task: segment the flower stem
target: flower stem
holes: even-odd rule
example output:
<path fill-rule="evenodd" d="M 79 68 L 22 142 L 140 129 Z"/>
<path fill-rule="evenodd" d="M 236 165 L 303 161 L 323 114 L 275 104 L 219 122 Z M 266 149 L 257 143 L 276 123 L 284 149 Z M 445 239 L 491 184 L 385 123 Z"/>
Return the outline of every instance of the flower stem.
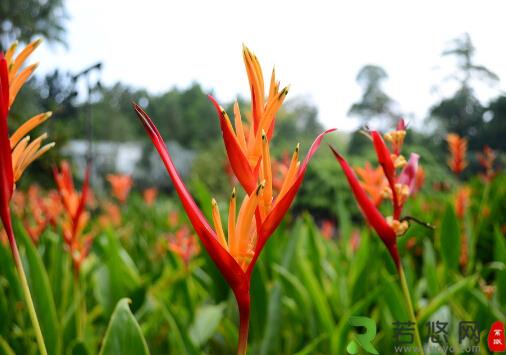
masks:
<path fill-rule="evenodd" d="M 17 245 L 11 225 L 8 222 L 5 228 L 6 232 L 8 236 L 10 246 L 14 261 L 21 283 L 30 318 L 34 329 L 37 342 L 39 350 L 42 355 L 47 355 L 47 351 L 45 345 L 44 340 L 40 326 L 37 316 L 24 269 L 22 264 Z"/>
<path fill-rule="evenodd" d="M 82 325 L 83 323 L 82 318 L 83 314 L 81 314 L 82 308 L 82 298 L 78 271 L 74 273 L 74 289 L 75 307 L 75 311 L 76 331 L 77 339 L 82 340 L 83 338 L 83 329 Z"/>
<path fill-rule="evenodd" d="M 398 270 L 399 270 L 400 279 L 403 293 L 408 309 L 410 321 L 414 323 L 415 335 L 415 340 L 416 344 L 419 349 L 421 354 L 423 355 L 424 353 L 423 345 L 421 339 L 418 327 L 417 321 L 412 303 L 410 294 L 405 275 L 402 265 L 400 265 Z"/>
<path fill-rule="evenodd" d="M 249 329 L 250 307 L 250 300 L 249 283 L 248 279 L 246 288 L 243 289 L 239 292 L 235 292 L 237 302 L 238 304 L 240 320 L 239 331 L 239 335 L 238 348 L 237 355 L 246 355 L 247 351 L 247 346 Z"/>
<path fill-rule="evenodd" d="M 245 311 L 241 312 L 240 315 L 239 341 L 238 346 L 238 350 L 237 354 L 240 355 L 246 355 L 247 351 L 247 347 L 249 328 L 249 315 L 250 311 L 248 306 L 247 312 Z"/>

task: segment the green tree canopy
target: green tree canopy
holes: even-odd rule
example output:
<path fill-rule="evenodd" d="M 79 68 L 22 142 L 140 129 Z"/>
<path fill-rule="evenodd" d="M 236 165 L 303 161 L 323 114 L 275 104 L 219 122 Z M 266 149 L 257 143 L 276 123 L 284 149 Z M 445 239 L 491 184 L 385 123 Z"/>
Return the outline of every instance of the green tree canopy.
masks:
<path fill-rule="evenodd" d="M 365 123 L 367 123 L 374 119 L 387 119 L 387 122 L 394 122 L 399 116 L 395 111 L 393 107 L 394 101 L 383 91 L 382 84 L 388 77 L 386 71 L 381 67 L 374 65 L 366 65 L 360 69 L 356 79 L 357 83 L 362 87 L 363 93 L 360 101 L 357 102 L 352 105 L 349 110 L 348 115 L 358 117 Z"/>
<path fill-rule="evenodd" d="M 16 40 L 23 42 L 27 42 L 38 36 L 42 37 L 51 42 L 56 42 L 65 43 L 65 23 L 67 16 L 63 0 L 2 0 L 0 3 L 0 50 L 5 50 L 10 43 Z"/>

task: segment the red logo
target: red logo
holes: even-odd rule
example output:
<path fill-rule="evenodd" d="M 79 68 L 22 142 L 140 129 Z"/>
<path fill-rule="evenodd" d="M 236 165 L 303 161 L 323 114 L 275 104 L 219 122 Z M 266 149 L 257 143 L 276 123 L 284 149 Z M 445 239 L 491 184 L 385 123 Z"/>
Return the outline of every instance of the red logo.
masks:
<path fill-rule="evenodd" d="M 505 328 L 503 322 L 497 321 L 492 324 L 490 331 L 488 335 L 488 344 L 489 350 L 496 352 L 503 352 L 506 350 L 505 333 L 504 335 Z"/>

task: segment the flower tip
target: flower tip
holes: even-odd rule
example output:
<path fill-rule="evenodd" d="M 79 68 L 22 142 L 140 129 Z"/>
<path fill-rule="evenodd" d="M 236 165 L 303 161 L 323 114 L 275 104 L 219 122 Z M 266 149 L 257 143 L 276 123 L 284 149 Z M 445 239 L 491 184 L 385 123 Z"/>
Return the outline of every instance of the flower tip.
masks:
<path fill-rule="evenodd" d="M 51 116 L 52 118 L 53 112 L 51 111 L 49 111 L 44 114 L 44 119 L 49 119 Z"/>
<path fill-rule="evenodd" d="M 213 197 L 211 202 L 213 207 L 216 207 L 217 206 L 217 202 L 215 198 L 214 199 Z"/>
<path fill-rule="evenodd" d="M 236 196 L 236 189 L 234 185 L 231 196 L 231 199 L 234 199 Z"/>
<path fill-rule="evenodd" d="M 330 144 L 328 144 L 329 148 L 330 148 L 334 155 L 338 160 L 342 160 L 344 159 L 341 154 L 336 151 Z"/>
<path fill-rule="evenodd" d="M 262 136 L 262 141 L 266 142 L 267 140 L 267 136 L 264 129 L 263 128 L 261 134 L 262 134 L 261 138 Z"/>
<path fill-rule="evenodd" d="M 407 126 L 407 124 L 405 122 L 404 118 L 400 118 L 400 120 L 398 121 L 396 129 L 397 131 L 401 131 L 406 130 Z"/>
<path fill-rule="evenodd" d="M 256 194 L 257 196 L 260 195 L 260 194 L 265 187 L 266 182 L 265 178 L 258 186 L 256 190 Z"/>
<path fill-rule="evenodd" d="M 36 48 L 42 43 L 43 39 L 42 37 L 40 38 L 39 38 L 33 41 L 31 45 L 32 45 L 34 49 Z"/>
<path fill-rule="evenodd" d="M 295 153 L 299 153 L 300 149 L 300 143 L 297 143 L 296 147 L 295 148 Z"/>
<path fill-rule="evenodd" d="M 246 55 L 250 55 L 251 53 L 250 49 L 248 48 L 244 42 L 242 42 L 242 46 L 243 54 Z"/>
<path fill-rule="evenodd" d="M 286 97 L 288 94 L 290 87 L 290 85 L 287 85 L 287 86 L 283 88 L 279 95 L 280 100 L 282 97 Z"/>

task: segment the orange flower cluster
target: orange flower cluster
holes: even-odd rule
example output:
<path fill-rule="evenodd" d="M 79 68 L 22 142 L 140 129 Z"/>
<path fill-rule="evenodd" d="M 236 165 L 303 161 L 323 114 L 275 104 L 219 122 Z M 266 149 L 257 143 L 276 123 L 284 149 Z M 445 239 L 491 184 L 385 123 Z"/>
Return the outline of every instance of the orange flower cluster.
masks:
<path fill-rule="evenodd" d="M 388 187 L 388 182 L 384 174 L 381 165 L 374 169 L 369 162 L 366 162 L 364 167 L 355 167 L 354 169 L 360 180 L 360 184 L 369 196 L 374 204 L 374 205 L 379 206 L 384 198 L 391 198 L 391 191 Z"/>
<path fill-rule="evenodd" d="M 102 227 L 106 227 L 111 226 L 113 227 L 120 226 L 122 222 L 122 216 L 121 211 L 118 205 L 109 201 L 107 201 L 100 205 L 102 206 L 103 214 L 99 218 L 99 222 Z"/>
<path fill-rule="evenodd" d="M 478 153 L 477 157 L 480 164 L 484 169 L 486 171 L 481 175 L 486 181 L 490 181 L 498 174 L 494 169 L 494 164 L 497 156 L 495 152 L 492 148 L 487 145 L 484 145 L 482 153 Z"/>
<path fill-rule="evenodd" d="M 471 194 L 472 192 L 471 188 L 467 186 L 463 186 L 458 189 L 455 195 L 454 202 L 456 216 L 461 219 L 464 218 L 466 212 L 469 206 Z"/>
<path fill-rule="evenodd" d="M 158 195 L 158 189 L 154 187 L 150 187 L 152 188 L 148 188 L 143 191 L 143 199 L 147 206 L 152 206 L 154 203 Z"/>
<path fill-rule="evenodd" d="M 106 177 L 111 186 L 113 194 L 118 201 L 122 204 L 125 203 L 128 196 L 133 185 L 133 180 L 131 176 L 118 174 L 116 175 L 110 174 Z"/>
<path fill-rule="evenodd" d="M 26 193 L 21 191 L 16 191 L 13 197 L 13 209 L 15 214 L 22 220 L 27 231 L 33 242 L 37 243 L 41 235 L 50 225 L 54 227 L 58 224 L 63 208 L 60 198 L 57 191 L 51 190 L 43 197 L 40 189 L 37 185 L 31 185 Z"/>
<path fill-rule="evenodd" d="M 72 258 L 75 274 L 78 275 L 82 263 L 87 257 L 93 241 L 94 236 L 90 233 L 84 235 L 84 230 L 90 218 L 90 214 L 86 209 L 86 205 L 89 189 L 89 184 L 90 168 L 86 169 L 84 180 L 81 193 L 77 192 L 74 186 L 71 169 L 67 162 L 63 161 L 59 172 L 54 168 L 54 178 L 57 185 L 59 194 L 65 210 L 65 217 L 62 223 L 64 241 Z"/>
<path fill-rule="evenodd" d="M 452 133 L 447 135 L 447 140 L 450 153 L 450 159 L 448 160 L 448 164 L 450 168 L 454 173 L 458 175 L 466 168 L 467 164 L 466 156 L 467 150 L 467 139 L 463 138 L 456 134 Z"/>
<path fill-rule="evenodd" d="M 187 269 L 192 258 L 200 253 L 200 247 L 199 243 L 195 234 L 191 233 L 190 228 L 186 225 L 184 225 L 174 233 L 167 235 L 168 249 L 180 257 L 186 269 Z"/>
<path fill-rule="evenodd" d="M 336 229 L 335 223 L 331 220 L 325 219 L 322 223 L 320 228 L 320 232 L 325 239 L 330 240 L 334 236 Z"/>

